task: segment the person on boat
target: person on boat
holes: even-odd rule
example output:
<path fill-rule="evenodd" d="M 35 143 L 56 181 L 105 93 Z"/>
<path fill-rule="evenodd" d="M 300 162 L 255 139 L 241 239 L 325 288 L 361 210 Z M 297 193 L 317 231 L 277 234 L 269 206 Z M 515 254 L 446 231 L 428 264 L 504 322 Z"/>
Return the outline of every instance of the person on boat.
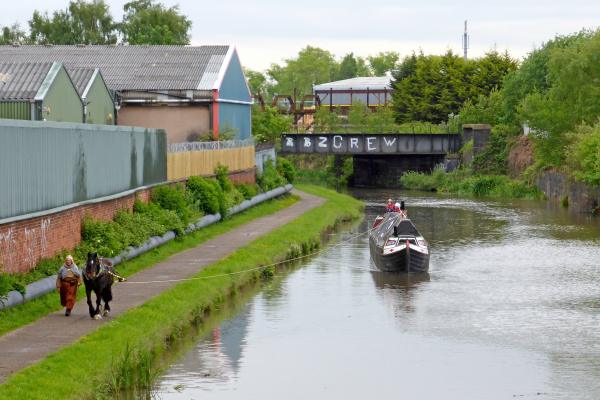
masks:
<path fill-rule="evenodd" d="M 394 212 L 395 210 L 395 206 L 391 198 L 387 200 L 387 203 L 385 212 Z"/>
<path fill-rule="evenodd" d="M 407 212 L 404 205 L 404 201 L 400 202 L 402 203 L 396 203 L 395 206 L 396 212 L 398 212 L 401 216 L 403 218 L 407 218 Z"/>
<path fill-rule="evenodd" d="M 59 269 L 56 282 L 56 286 L 57 290 L 60 294 L 60 301 L 62 306 L 66 308 L 65 312 L 65 316 L 69 316 L 76 301 L 77 289 L 82 283 L 82 276 L 81 272 L 75 263 L 72 256 L 68 255 L 65 260 L 63 266 Z"/>

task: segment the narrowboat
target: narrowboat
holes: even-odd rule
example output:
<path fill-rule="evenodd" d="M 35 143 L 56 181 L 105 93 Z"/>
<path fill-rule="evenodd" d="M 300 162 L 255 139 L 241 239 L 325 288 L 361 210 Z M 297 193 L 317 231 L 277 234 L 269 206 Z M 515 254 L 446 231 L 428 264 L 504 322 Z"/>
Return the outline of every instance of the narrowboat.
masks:
<path fill-rule="evenodd" d="M 377 217 L 369 234 L 369 243 L 371 260 L 377 269 L 388 272 L 401 272 L 420 273 L 427 272 L 429 268 L 429 248 L 427 242 L 404 212 L 387 212 L 385 215 Z"/>

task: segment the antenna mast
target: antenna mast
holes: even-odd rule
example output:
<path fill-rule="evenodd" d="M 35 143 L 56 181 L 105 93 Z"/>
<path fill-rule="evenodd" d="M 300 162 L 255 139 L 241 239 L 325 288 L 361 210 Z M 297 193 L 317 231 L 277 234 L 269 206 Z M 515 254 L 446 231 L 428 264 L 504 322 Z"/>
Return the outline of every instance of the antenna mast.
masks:
<path fill-rule="evenodd" d="M 465 61 L 466 61 L 468 56 L 469 40 L 468 32 L 467 27 L 467 20 L 465 20 L 464 23 L 464 28 L 463 41 L 462 39 L 463 45 L 463 51 L 464 55 L 463 56 Z"/>

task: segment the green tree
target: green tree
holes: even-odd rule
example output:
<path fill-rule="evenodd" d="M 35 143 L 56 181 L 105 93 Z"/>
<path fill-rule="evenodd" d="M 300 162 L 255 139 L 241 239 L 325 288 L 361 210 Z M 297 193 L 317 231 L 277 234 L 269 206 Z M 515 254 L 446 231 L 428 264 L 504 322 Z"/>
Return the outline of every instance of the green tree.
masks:
<path fill-rule="evenodd" d="M 244 73 L 248 82 L 252 94 L 256 95 L 260 94 L 266 97 L 271 89 L 271 86 L 267 79 L 266 75 L 261 72 L 252 70 L 244 67 Z"/>
<path fill-rule="evenodd" d="M 348 79 L 361 76 L 370 76 L 370 72 L 367 65 L 365 61 L 362 57 L 355 57 L 353 53 L 348 53 L 342 60 L 339 67 L 335 80 L 341 80 Z"/>
<path fill-rule="evenodd" d="M 390 51 L 388 52 L 380 52 L 376 55 L 367 57 L 369 64 L 371 70 L 374 76 L 384 76 L 388 72 L 395 70 L 397 67 L 398 62 L 400 58 L 397 52 Z"/>
<path fill-rule="evenodd" d="M 311 94 L 313 84 L 329 82 L 335 79 L 337 73 L 338 65 L 333 56 L 330 52 L 316 47 L 308 46 L 301 50 L 296 58 L 285 60 L 284 65 L 272 64 L 267 73 L 270 78 L 274 81 L 274 85 L 273 89 L 275 93 L 292 95 L 295 88 L 299 96 Z"/>
<path fill-rule="evenodd" d="M 168 45 L 189 45 L 190 39 L 189 31 L 193 23 L 185 16 L 180 14 L 179 7 L 175 6 L 167 8 L 161 3 L 158 3 L 153 0 L 135 0 L 125 4 L 123 8 L 125 12 L 120 28 L 124 42 L 134 45 L 139 44 Z"/>
<path fill-rule="evenodd" d="M 282 133 L 291 131 L 292 126 L 291 119 L 289 116 L 278 113 L 277 109 L 272 107 L 266 107 L 264 111 L 262 111 L 255 107 L 252 113 L 252 134 L 256 141 L 260 143 L 275 143 L 279 141 Z"/>
<path fill-rule="evenodd" d="M 524 121 L 531 127 L 535 145 L 536 157 L 543 165 L 559 167 L 564 166 L 566 153 L 565 149 L 570 142 L 567 132 L 582 124 L 593 125 L 600 117 L 600 90 L 597 83 L 600 79 L 600 31 L 579 33 L 567 38 L 560 38 L 560 43 L 552 43 L 549 47 L 545 69 L 547 70 L 546 81 L 548 85 L 546 92 L 538 91 L 528 94 L 519 104 L 517 110 L 519 120 Z"/>
<path fill-rule="evenodd" d="M 117 42 L 116 26 L 110 13 L 108 5 L 102 0 L 95 0 L 88 2 L 80 0 L 70 2 L 68 8 L 63 11 L 55 11 L 51 18 L 47 12 L 43 14 L 36 10 L 29 22 L 30 32 L 30 42 L 35 43 L 43 43 L 68 45 L 79 44 L 113 44 Z"/>
<path fill-rule="evenodd" d="M 516 62 L 506 53 L 501 55 L 496 52 L 490 52 L 483 58 L 466 61 L 462 58 L 449 51 L 441 56 L 434 55 L 426 56 L 422 53 L 418 55 L 414 54 L 404 59 L 395 72 L 393 85 L 395 89 L 393 96 L 393 104 L 398 122 L 421 121 L 436 123 L 440 123 L 448 120 L 450 116 L 458 114 L 465 104 L 472 104 L 478 101 L 481 96 L 488 96 L 492 91 L 501 87 L 505 75 L 516 68 Z"/>
<path fill-rule="evenodd" d="M 27 34 L 20 27 L 18 23 L 16 23 L 11 26 L 5 26 L 1 28 L 0 44 L 4 45 L 11 44 L 23 44 L 27 42 Z"/>

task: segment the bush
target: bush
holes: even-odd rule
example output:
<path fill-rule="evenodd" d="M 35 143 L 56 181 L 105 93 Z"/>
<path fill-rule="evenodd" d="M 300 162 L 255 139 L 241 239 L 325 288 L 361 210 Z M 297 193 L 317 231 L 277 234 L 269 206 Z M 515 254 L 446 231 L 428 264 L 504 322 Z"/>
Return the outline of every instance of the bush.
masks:
<path fill-rule="evenodd" d="M 244 201 L 244 197 L 242 193 L 232 186 L 231 190 L 230 190 L 224 194 L 225 200 L 225 207 L 227 210 L 235 205 L 239 204 Z"/>
<path fill-rule="evenodd" d="M 283 185 L 286 183 L 284 178 L 278 173 L 274 165 L 272 160 L 268 160 L 264 165 L 262 174 L 258 176 L 258 184 L 264 192 L 274 189 Z"/>
<path fill-rule="evenodd" d="M 1 300 L 6 299 L 7 293 L 14 289 L 13 288 L 11 276 L 5 273 L 0 273 L 0 302 Z"/>
<path fill-rule="evenodd" d="M 215 214 L 221 212 L 222 216 L 224 216 L 223 210 L 226 209 L 225 202 L 225 197 L 222 189 L 219 183 L 215 180 L 195 176 L 189 178 L 187 182 L 187 187 L 198 206 L 205 214 Z"/>
<path fill-rule="evenodd" d="M 593 126 L 581 126 L 577 127 L 574 133 L 568 134 L 572 143 L 569 147 L 567 154 L 569 164 L 573 170 L 572 174 L 575 179 L 582 182 L 596 186 L 600 185 L 600 122 Z"/>
<path fill-rule="evenodd" d="M 85 217 L 82 227 L 82 239 L 85 243 L 85 248 L 95 251 L 102 255 L 111 257 L 117 255 L 125 249 L 125 245 L 126 239 L 122 231 L 115 222 L 95 221 L 89 217 Z"/>
<path fill-rule="evenodd" d="M 163 228 L 162 231 L 154 231 L 153 235 L 161 235 L 169 231 L 174 231 L 178 233 L 181 233 L 184 227 L 184 223 L 175 211 L 163 209 L 157 204 L 153 202 L 145 203 L 137 200 L 134 204 L 134 213 L 140 213 L 145 214 L 158 225 L 155 226 Z"/>
<path fill-rule="evenodd" d="M 185 188 L 181 185 L 177 185 L 176 187 L 166 186 L 160 186 L 154 189 L 152 193 L 152 200 L 160 205 L 164 209 L 175 211 L 186 225 L 189 220 L 190 216 L 190 211 L 188 207 L 188 202 L 186 201 Z"/>
<path fill-rule="evenodd" d="M 533 199 L 541 197 L 541 194 L 536 187 L 525 184 L 524 182 L 512 180 L 506 176 L 500 175 L 473 175 L 471 170 L 465 169 L 459 169 L 447 174 L 440 165 L 430 174 L 411 172 L 407 173 L 401 177 L 401 183 L 404 188 L 411 189 L 455 193 L 464 196 L 482 196 L 516 198 L 528 198 Z"/>
<path fill-rule="evenodd" d="M 233 188 L 233 184 L 229 178 L 229 172 L 228 167 L 219 164 L 214 171 L 216 178 L 220 185 L 223 192 L 228 192 Z"/>
<path fill-rule="evenodd" d="M 258 185 L 242 184 L 240 184 L 236 186 L 237 190 L 241 193 L 244 198 L 244 199 L 249 200 L 258 194 L 259 190 L 259 189 Z"/>
<path fill-rule="evenodd" d="M 276 162 L 276 168 L 279 174 L 285 178 L 289 183 L 293 183 L 296 175 L 296 171 L 295 168 L 291 162 L 285 158 L 279 157 Z"/>

